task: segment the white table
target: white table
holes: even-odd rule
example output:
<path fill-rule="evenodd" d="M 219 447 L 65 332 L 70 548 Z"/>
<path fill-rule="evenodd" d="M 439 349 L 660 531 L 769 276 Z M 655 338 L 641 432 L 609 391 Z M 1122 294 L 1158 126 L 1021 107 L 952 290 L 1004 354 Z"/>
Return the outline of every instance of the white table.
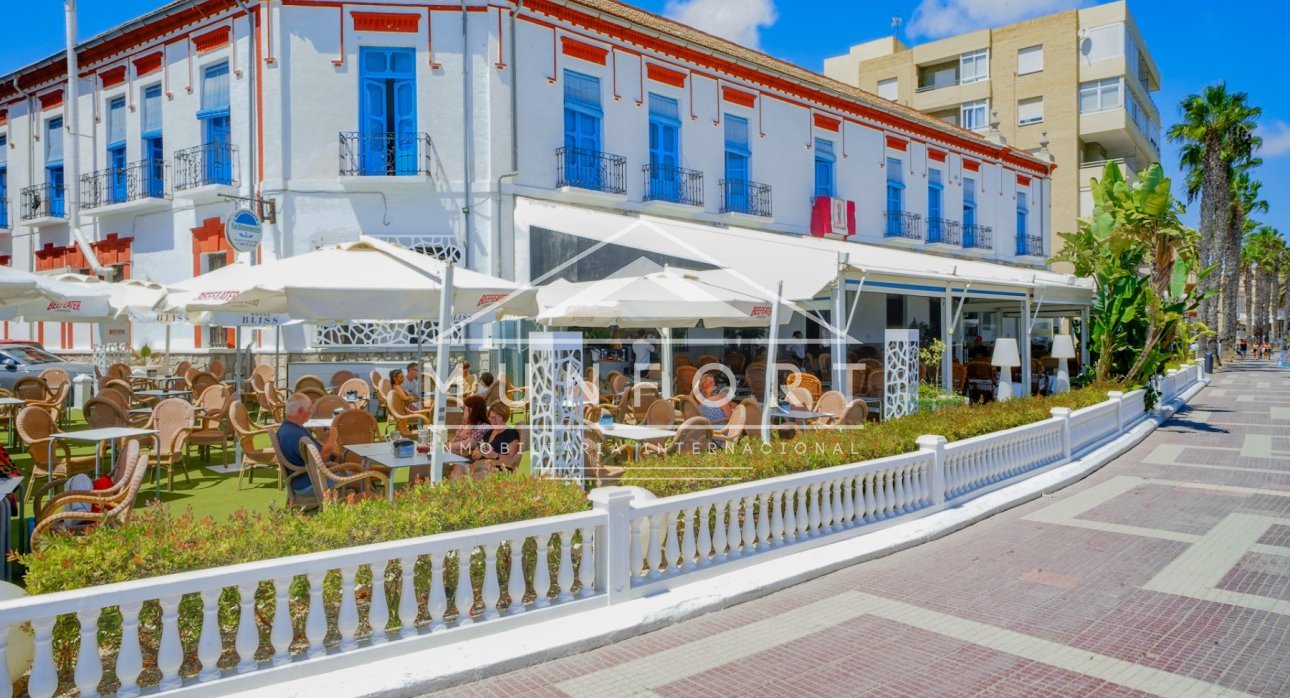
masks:
<path fill-rule="evenodd" d="M 346 450 L 359 456 L 363 461 L 365 469 L 369 462 L 377 464 L 391 469 L 417 467 L 428 467 L 433 465 L 433 453 L 419 453 L 414 450 L 411 457 L 399 457 L 394 454 L 393 448 L 389 442 L 376 442 L 367 444 L 356 444 L 343 446 Z M 445 451 L 442 455 L 442 463 L 446 465 L 465 464 L 470 462 L 469 458 Z M 392 479 L 387 487 L 388 497 L 393 500 L 393 484 Z"/>
<path fill-rule="evenodd" d="M 634 442 L 634 459 L 639 460 L 641 443 L 657 441 L 672 438 L 675 434 L 675 430 L 645 425 L 631 425 L 615 423 L 608 427 L 600 426 L 601 431 L 606 437 L 620 439 Z"/>
<path fill-rule="evenodd" d="M 303 423 L 303 427 L 309 430 L 322 429 L 326 429 L 331 427 L 334 418 L 310 418 Z"/>
<path fill-rule="evenodd" d="M 49 478 L 51 482 L 55 468 L 54 451 L 55 442 L 60 440 L 96 444 L 95 455 L 95 477 L 100 476 L 101 454 L 97 444 L 112 443 L 113 461 L 116 453 L 115 443 L 122 439 L 149 436 L 156 437 L 159 433 L 155 430 L 124 427 L 109 427 L 71 432 L 60 432 L 51 434 L 49 446 Z M 157 468 L 157 480 L 158 494 L 160 491 L 160 468 Z"/>
<path fill-rule="evenodd" d="M 191 391 L 185 390 L 166 390 L 156 389 L 154 390 L 147 390 L 135 391 L 133 395 L 139 397 L 153 397 L 163 399 L 174 397 L 181 397 L 190 394 Z"/>
<path fill-rule="evenodd" d="M 769 410 L 769 415 L 776 418 L 787 419 L 804 422 L 808 420 L 824 417 L 831 417 L 831 414 L 801 409 L 787 409 L 776 407 Z"/>
<path fill-rule="evenodd" d="M 19 409 L 26 404 L 24 399 L 14 397 L 0 397 L 0 408 L 4 408 L 7 411 L 9 420 L 9 447 L 12 449 L 16 447 L 16 415 Z"/>

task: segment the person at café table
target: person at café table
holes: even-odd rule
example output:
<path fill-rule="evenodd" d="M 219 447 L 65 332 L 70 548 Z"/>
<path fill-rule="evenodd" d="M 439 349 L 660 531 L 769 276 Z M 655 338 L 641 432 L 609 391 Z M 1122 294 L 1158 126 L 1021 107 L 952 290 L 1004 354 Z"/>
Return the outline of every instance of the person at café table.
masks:
<path fill-rule="evenodd" d="M 513 471 L 517 468 L 521 457 L 521 443 L 519 431 L 508 424 L 511 414 L 510 409 L 502 403 L 498 402 L 488 407 L 487 418 L 490 428 L 480 443 L 470 454 L 472 461 L 468 469 L 474 479 L 482 479 L 491 473 L 504 470 Z M 452 477 L 462 477 L 466 471 L 464 466 L 458 465 L 453 468 Z"/>
<path fill-rule="evenodd" d="M 465 456 L 470 455 L 484 440 L 492 430 L 492 426 L 488 421 L 486 402 L 483 397 L 476 395 L 470 395 L 465 398 L 462 422 L 449 442 L 448 448 L 450 452 Z"/>
<path fill-rule="evenodd" d="M 407 413 L 415 413 L 429 414 L 430 410 L 422 410 L 419 392 L 419 381 L 412 383 L 414 391 L 410 393 L 407 387 L 409 383 L 404 377 L 404 371 L 400 369 L 392 369 L 389 375 L 391 391 L 398 396 Z"/>
<path fill-rule="evenodd" d="M 698 386 L 698 393 L 700 415 L 716 426 L 724 425 L 729 421 L 733 408 L 731 401 L 727 399 L 726 391 L 716 388 L 715 380 L 712 373 L 705 373 Z"/>
<path fill-rule="evenodd" d="M 312 401 L 309 396 L 299 393 L 294 393 L 287 399 L 284 410 L 284 420 L 278 430 L 278 437 L 284 457 L 291 465 L 303 469 L 305 465 L 305 459 L 299 445 L 302 438 L 308 439 L 318 449 L 323 460 L 330 462 L 338 461 L 341 451 L 337 430 L 331 428 L 325 432 L 324 441 L 320 442 L 303 424 L 311 417 Z M 313 495 L 313 484 L 307 476 L 295 477 L 291 482 L 292 489 L 298 494 Z"/>

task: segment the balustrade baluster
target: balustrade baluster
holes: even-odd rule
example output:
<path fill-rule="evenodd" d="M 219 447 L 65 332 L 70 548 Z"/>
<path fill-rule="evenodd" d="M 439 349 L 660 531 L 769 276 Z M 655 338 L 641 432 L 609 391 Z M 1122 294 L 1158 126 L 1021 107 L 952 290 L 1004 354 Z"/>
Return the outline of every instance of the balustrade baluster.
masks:
<path fill-rule="evenodd" d="M 862 488 L 863 506 L 863 521 L 870 524 L 876 520 L 877 504 L 875 493 L 875 473 L 871 472 L 864 476 Z"/>
<path fill-rule="evenodd" d="M 389 629 L 393 619 L 388 604 L 386 578 L 389 561 L 378 561 L 370 564 L 371 578 L 371 596 L 368 609 L 368 623 L 371 629 L 369 640 L 370 644 L 378 644 L 386 642 L 394 631 Z"/>
<path fill-rule="evenodd" d="M 757 548 L 757 540 L 756 495 L 750 495 L 743 498 L 743 508 L 744 514 L 742 536 L 744 554 L 752 554 Z M 762 508 L 763 519 L 766 511 Z"/>
<path fill-rule="evenodd" d="M 727 544 L 727 529 L 724 518 L 725 510 L 725 503 L 718 503 L 714 505 L 715 515 L 713 525 L 713 562 L 720 562 L 727 558 L 726 550 Z"/>
<path fill-rule="evenodd" d="M 895 513 L 899 515 L 909 512 L 908 503 L 908 493 L 907 480 L 908 470 L 907 466 L 899 466 L 895 472 Z"/>
<path fill-rule="evenodd" d="M 663 543 L 662 539 L 663 529 L 663 515 L 657 514 L 650 517 L 649 542 L 647 549 L 648 575 L 649 579 L 656 579 L 661 576 L 660 569 Z"/>
<path fill-rule="evenodd" d="M 874 488 L 874 514 L 876 519 L 881 520 L 887 518 L 887 510 L 886 487 L 887 472 L 885 470 L 875 473 Z"/>
<path fill-rule="evenodd" d="M 458 548 L 456 557 L 458 573 L 454 599 L 454 603 L 456 610 L 456 627 L 473 624 L 473 619 L 471 613 L 474 602 L 474 593 L 471 575 L 471 559 L 474 548 L 473 544 Z"/>
<path fill-rule="evenodd" d="M 691 571 L 697 568 L 696 557 L 698 553 L 692 526 L 698 509 L 694 510 L 684 509 L 681 512 L 682 540 L 682 570 Z"/>
<path fill-rule="evenodd" d="M 664 546 L 663 575 L 671 575 L 677 566 L 680 553 L 680 548 L 677 537 L 677 513 L 669 512 L 664 515 Z"/>
<path fill-rule="evenodd" d="M 34 634 L 34 656 L 28 682 L 28 694 L 33 698 L 49 698 L 54 695 L 58 685 L 58 678 L 52 651 L 52 630 L 57 618 L 51 616 L 32 619 L 31 624 Z"/>
<path fill-rule="evenodd" d="M 705 567 L 712 562 L 712 549 L 713 545 L 711 533 L 709 526 L 709 517 L 710 505 L 702 504 L 695 508 L 695 525 L 697 532 L 697 540 L 696 563 L 699 568 Z"/>
<path fill-rule="evenodd" d="M 595 594 L 595 551 L 596 541 L 593 527 L 588 526 L 581 529 L 581 549 L 578 568 L 580 584 L 579 597 L 587 597 Z"/>
<path fill-rule="evenodd" d="M 771 543 L 772 547 L 778 547 L 784 544 L 785 531 L 786 525 L 784 513 L 781 508 L 784 503 L 783 490 L 779 490 L 770 492 L 769 499 L 769 505 L 771 510 L 770 533 L 773 539 Z"/>
<path fill-rule="evenodd" d="M 728 502 L 729 511 L 727 522 L 727 530 L 726 534 L 729 558 L 734 558 L 741 557 L 743 553 L 741 542 L 741 532 L 739 520 L 739 499 L 733 499 Z"/>
<path fill-rule="evenodd" d="M 550 587 L 550 567 L 548 549 L 549 534 L 541 534 L 534 537 L 537 551 L 533 580 L 533 585 L 536 598 L 534 604 L 536 608 L 542 608 L 550 605 L 549 595 Z"/>
<path fill-rule="evenodd" d="M 485 555 L 482 597 L 484 608 L 483 614 L 485 621 L 500 617 L 499 605 L 501 594 L 497 570 L 497 543 L 487 543 L 483 546 Z"/>
<path fill-rule="evenodd" d="M 355 637 L 359 624 L 359 617 L 355 592 L 355 578 L 358 569 L 357 565 L 340 568 L 341 582 L 341 595 L 340 606 L 337 618 L 337 628 L 340 635 L 339 651 L 348 651 L 357 647 L 357 641 Z"/>
<path fill-rule="evenodd" d="M 787 544 L 795 542 L 797 526 L 795 512 L 796 488 L 790 488 L 782 491 L 783 507 L 783 530 L 782 543 Z"/>
<path fill-rule="evenodd" d="M 521 613 L 525 610 L 524 597 L 527 591 L 524 570 L 523 549 L 526 538 L 521 537 L 510 540 L 510 566 L 508 578 L 508 594 L 510 601 L 507 610 L 510 615 Z"/>
<path fill-rule="evenodd" d="M 768 493 L 762 492 L 759 497 L 759 505 L 760 513 L 756 522 L 757 550 L 762 551 L 769 550 L 772 544 L 770 538 L 770 531 L 771 509 L 768 507 L 773 507 L 773 493 Z"/>
<path fill-rule="evenodd" d="M 829 482 L 823 482 L 817 488 L 817 496 L 819 500 L 819 512 L 820 522 L 819 529 L 820 533 L 830 533 L 833 529 L 832 491 L 833 483 Z"/>
<path fill-rule="evenodd" d="M 445 552 L 431 551 L 429 555 L 431 564 L 431 579 L 427 604 L 427 611 L 430 618 L 432 631 L 444 628 L 446 624 L 445 618 L 448 604 L 447 600 L 444 573 Z"/>
<path fill-rule="evenodd" d="M 255 655 L 259 647 L 259 634 L 255 611 L 255 594 L 258 588 L 258 583 L 250 582 L 238 585 L 240 608 L 237 631 L 235 637 L 235 648 L 238 652 L 239 662 L 236 668 L 237 673 L 241 674 L 257 669 L 258 665 Z"/>
<path fill-rule="evenodd" d="M 102 662 L 99 655 L 98 632 L 98 620 L 102 609 L 92 608 L 78 612 L 77 616 L 80 623 L 80 645 L 74 675 L 74 681 L 82 698 L 98 697 L 98 686 L 103 674 Z"/>
<path fill-rule="evenodd" d="M 294 637 L 294 629 L 290 615 L 290 594 L 291 578 L 274 579 L 275 601 L 275 612 L 270 637 L 275 652 L 272 659 L 273 666 L 280 666 L 290 661 L 291 657 L 290 645 Z"/>
<path fill-rule="evenodd" d="M 313 658 L 322 656 L 326 653 L 324 642 L 327 630 L 327 622 L 323 594 L 326 571 L 315 570 L 307 573 L 310 589 L 310 602 L 305 627 L 305 634 L 309 642 L 308 657 Z"/>
<path fill-rule="evenodd" d="M 415 568 L 417 557 L 412 555 L 400 559 L 400 594 L 398 610 L 400 626 L 398 632 L 398 636 L 405 639 L 411 637 L 416 633 L 419 605 L 415 585 Z"/>
<path fill-rule="evenodd" d="M 642 518 L 632 518 L 630 522 L 629 551 L 629 568 L 627 571 L 632 584 L 638 584 L 641 573 L 641 569 L 643 558 L 643 551 L 641 547 L 641 530 Z"/>
<path fill-rule="evenodd" d="M 840 529 L 850 528 L 855 514 L 853 496 L 853 487 L 856 480 L 854 477 L 848 477 L 839 483 L 838 493 L 839 495 L 839 505 L 841 509 L 841 519 L 842 523 Z"/>
<path fill-rule="evenodd" d="M 573 529 L 558 532 L 560 544 L 560 559 L 557 574 L 557 581 L 559 588 L 558 601 L 564 602 L 573 600 L 572 588 L 574 576 L 572 561 Z"/>
<path fill-rule="evenodd" d="M 162 674 L 159 688 L 164 691 L 178 688 L 183 681 L 178 674 L 183 661 L 183 652 L 178 625 L 178 610 L 181 596 L 169 596 L 159 599 L 162 617 L 162 626 L 160 642 L 156 661 L 158 669 Z M 37 695 L 33 692 L 33 698 Z"/>
<path fill-rule="evenodd" d="M 115 672 L 120 682 L 120 687 L 117 691 L 118 698 L 135 698 L 141 693 L 137 681 L 143 667 L 142 649 L 139 642 L 138 626 L 138 616 L 143 604 L 137 602 L 124 604 L 119 607 L 122 618 L 121 640 L 115 667 Z M 7 637 L 7 632 L 0 633 L 0 643 Z M 0 661 L 0 670 L 7 670 L 7 664 Z M 0 682 L 0 686 L 7 686 L 8 682 Z"/>

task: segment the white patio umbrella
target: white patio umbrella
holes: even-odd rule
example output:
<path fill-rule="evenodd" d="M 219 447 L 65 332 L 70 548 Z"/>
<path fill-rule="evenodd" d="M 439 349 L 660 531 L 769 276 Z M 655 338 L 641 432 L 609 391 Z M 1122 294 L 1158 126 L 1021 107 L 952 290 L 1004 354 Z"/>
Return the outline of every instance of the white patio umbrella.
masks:
<path fill-rule="evenodd" d="M 101 288 L 91 288 L 89 284 L 67 281 L 52 275 L 36 274 L 0 267 L 0 307 L 13 309 L 12 316 L 32 314 L 43 312 L 51 315 L 50 320 L 75 321 L 75 315 L 94 318 L 109 316 L 109 293 Z"/>

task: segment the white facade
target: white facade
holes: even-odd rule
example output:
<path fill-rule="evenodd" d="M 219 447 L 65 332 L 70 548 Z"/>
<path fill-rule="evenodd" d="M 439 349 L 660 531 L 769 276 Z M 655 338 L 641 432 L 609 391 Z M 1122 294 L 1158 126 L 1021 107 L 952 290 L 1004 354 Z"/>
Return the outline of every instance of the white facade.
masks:
<path fill-rule="evenodd" d="M 83 210 L 84 237 L 114 249 L 129 247 L 129 276 L 170 283 L 207 269 L 222 248 L 214 227 L 241 204 L 218 195 L 260 196 L 276 203 L 278 223 L 266 226 L 260 256 L 267 260 L 368 233 L 416 247 L 456 248 L 471 269 L 522 280 L 530 278 L 530 249 L 511 219 L 514 197 L 520 196 L 725 225 L 729 223 L 810 238 L 814 191 L 815 138 L 833 142 L 835 196 L 855 203 L 855 241 L 925 249 L 931 253 L 1038 266 L 1043 260 L 1014 257 L 1019 195 L 1027 200 L 1027 227 L 1048 237 L 1047 167 L 1042 161 L 852 92 L 820 76 L 810 80 L 707 47 L 700 66 L 682 39 L 652 26 L 647 32 L 660 37 L 646 48 L 633 36 L 643 28 L 626 18 L 592 23 L 592 10 L 576 2 L 525 2 L 520 9 L 468 1 L 465 11 L 392 0 L 354 5 L 298 1 L 250 2 L 255 22 L 230 0 L 194 0 L 174 10 L 206 17 L 162 33 L 162 17 L 148 17 L 81 46 L 79 169 L 83 175 L 109 167 L 106 112 L 112 99 L 126 95 L 126 163 L 142 160 L 142 95 L 153 84 L 162 87 L 164 157 L 168 166 L 165 197 Z M 41 95 L 66 87 L 56 75 L 36 84 L 39 64 L 2 79 L 0 110 L 6 108 L 8 228 L 0 237 L 0 251 L 15 268 L 51 271 L 69 266 L 77 256 L 35 252 L 74 245 L 66 218 L 23 221 L 21 189 L 45 181 L 44 127 L 65 108 L 40 109 Z M 412 173 L 369 176 L 342 173 L 343 133 L 364 133 L 360 118 L 360 52 L 364 47 L 406 48 L 415 54 L 415 130 L 428 139 Z M 624 157 L 622 194 L 557 186 L 557 149 L 564 145 L 564 76 L 567 69 L 600 79 L 601 151 Z M 964 179 L 975 184 L 976 222 L 993 230 L 991 250 L 887 237 L 887 158 L 900 160 L 905 211 L 921 216 L 926 239 L 929 169 L 941 170 L 943 219 L 962 221 Z M 202 77 L 206 67 L 228 63 L 230 139 L 237 152 L 229 183 L 175 191 L 175 152 L 202 145 Z M 702 207 L 644 201 L 650 93 L 676 99 L 681 123 L 678 166 L 702 172 Z M 747 179 L 770 186 L 770 216 L 724 213 L 719 181 L 725 177 L 724 124 L 729 115 L 748 119 L 750 157 Z M 51 349 L 87 350 L 91 329 L 6 323 L 8 338 L 42 338 Z M 212 335 L 183 328 L 172 335 L 175 351 L 209 347 Z M 285 330 L 287 346 L 296 351 L 317 346 L 314 328 Z M 137 325 L 131 341 L 159 347 L 163 329 Z M 164 52 L 162 69 L 140 76 L 134 62 L 159 50 Z M 123 83 L 104 88 L 104 76 L 125 64 Z M 231 40 L 223 44 L 209 37 L 231 26 Z M 512 112 L 518 148 L 512 151 Z"/>

